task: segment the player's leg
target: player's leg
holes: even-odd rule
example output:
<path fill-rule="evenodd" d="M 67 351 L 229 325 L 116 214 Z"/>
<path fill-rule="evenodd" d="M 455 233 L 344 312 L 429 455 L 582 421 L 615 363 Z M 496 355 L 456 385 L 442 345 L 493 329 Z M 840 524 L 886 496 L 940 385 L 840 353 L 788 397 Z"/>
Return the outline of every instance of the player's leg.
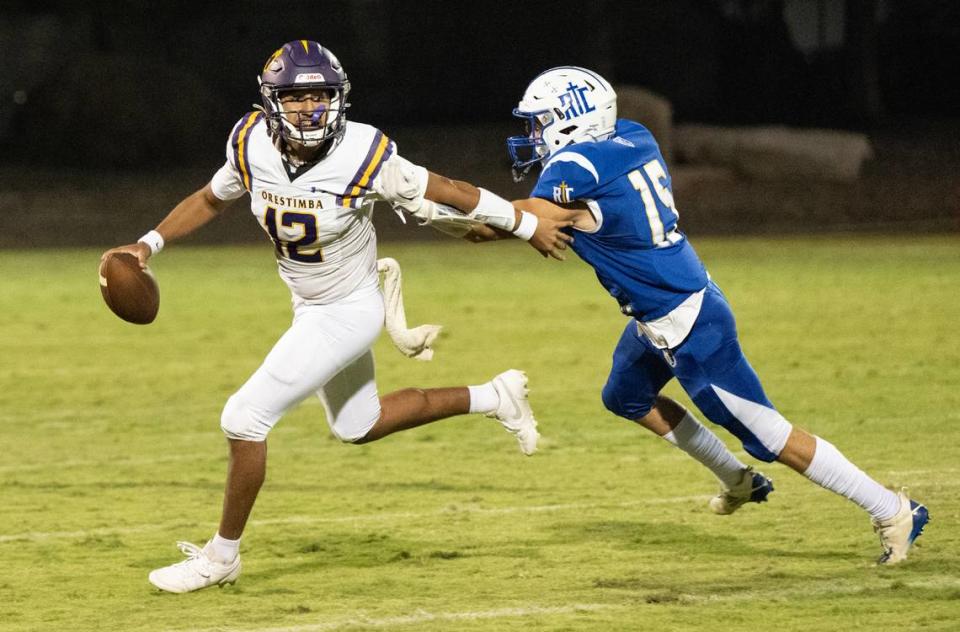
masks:
<path fill-rule="evenodd" d="M 654 408 L 640 423 L 687 453 L 714 473 L 720 483 L 720 492 L 707 503 L 710 510 L 719 515 L 730 515 L 747 503 L 763 503 L 774 489 L 772 480 L 752 467 L 741 462 L 712 431 L 704 426 L 685 408 L 677 402 L 660 395 Z M 664 428 L 669 428 L 668 432 L 663 432 Z"/>
<path fill-rule="evenodd" d="M 880 539 L 883 551 L 877 563 L 889 565 L 903 561 L 916 538 L 921 534 L 925 525 L 929 520 L 928 510 L 923 504 L 909 498 L 903 489 L 896 493 L 882 486 L 846 458 L 832 443 L 794 427 L 783 450 L 778 457 L 780 461 L 819 485 L 846 497 L 865 509 L 871 516 L 874 529 Z"/>
<path fill-rule="evenodd" d="M 359 356 L 368 351 L 378 335 L 383 321 L 382 299 L 377 295 L 335 305 L 305 306 L 298 308 L 292 325 L 275 344 L 261 365 L 240 389 L 228 399 L 221 417 L 221 426 L 228 439 L 230 454 L 223 506 L 218 532 L 203 548 L 181 542 L 181 549 L 187 556 L 188 560 L 150 572 L 150 581 L 159 588 L 172 592 L 185 592 L 234 581 L 240 572 L 239 542 L 265 476 L 266 464 L 266 436 L 285 412 L 311 394 Z"/>
<path fill-rule="evenodd" d="M 825 488 L 848 498 L 869 513 L 880 535 L 885 551 L 881 563 L 893 563 L 904 559 L 907 551 L 927 520 L 925 508 L 900 494 L 888 490 L 851 463 L 829 442 L 794 427 L 777 411 L 767 397 L 756 374 L 744 356 L 738 342 L 734 317 L 722 293 L 712 283 L 706 294 L 697 323 L 687 340 L 675 352 L 675 373 L 685 389 L 710 420 L 725 427 L 740 439 L 748 453 L 764 461 L 778 460 Z"/>
<path fill-rule="evenodd" d="M 381 414 L 376 423 L 357 443 L 364 443 L 377 440 L 393 433 L 417 427 L 454 416 L 470 413 L 470 391 L 467 386 L 459 387 L 427 388 L 407 388 L 389 393 L 381 399 Z"/>
<path fill-rule="evenodd" d="M 714 433 L 705 427 L 678 402 L 659 394 L 664 385 L 673 377 L 671 368 L 660 351 L 638 332 L 635 323 L 631 322 L 626 327 L 614 352 L 612 369 L 602 393 L 604 404 L 611 412 L 636 422 L 685 452 L 710 470 L 726 489 L 737 485 L 750 470 L 732 454 Z"/>
<path fill-rule="evenodd" d="M 368 352 L 343 369 L 317 392 L 325 406 L 332 432 L 343 441 L 360 444 L 377 440 L 391 434 L 455 416 L 471 413 L 481 413 L 497 417 L 508 430 L 516 436 L 524 453 L 531 454 L 535 451 L 538 437 L 535 420 L 527 398 L 526 379 L 522 372 L 514 370 L 508 371 L 481 385 L 422 389 L 406 388 L 378 397 L 375 376 L 373 354 Z"/>

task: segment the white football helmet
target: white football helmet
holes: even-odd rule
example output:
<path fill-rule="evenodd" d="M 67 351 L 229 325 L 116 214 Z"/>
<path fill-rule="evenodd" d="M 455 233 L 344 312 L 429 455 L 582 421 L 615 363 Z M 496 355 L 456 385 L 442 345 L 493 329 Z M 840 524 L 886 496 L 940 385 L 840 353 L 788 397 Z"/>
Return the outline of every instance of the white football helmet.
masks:
<path fill-rule="evenodd" d="M 526 122 L 526 135 L 509 137 L 507 143 L 513 166 L 514 179 L 520 181 L 533 165 L 542 161 L 553 153 L 572 143 L 607 139 L 614 133 L 617 117 L 616 94 L 610 83 L 593 71 L 575 66 L 561 66 L 544 71 L 530 83 L 513 114 Z"/>

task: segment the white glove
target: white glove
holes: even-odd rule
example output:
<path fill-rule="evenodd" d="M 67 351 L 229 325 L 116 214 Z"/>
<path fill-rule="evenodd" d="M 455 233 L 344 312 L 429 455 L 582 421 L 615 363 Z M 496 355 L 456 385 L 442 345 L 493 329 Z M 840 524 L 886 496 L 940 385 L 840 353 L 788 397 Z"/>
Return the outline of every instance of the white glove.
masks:
<path fill-rule="evenodd" d="M 395 154 L 382 166 L 378 175 L 373 184 L 374 190 L 389 203 L 395 207 L 399 207 L 422 220 L 427 220 L 423 207 L 429 172 L 424 168 L 416 165 Z"/>

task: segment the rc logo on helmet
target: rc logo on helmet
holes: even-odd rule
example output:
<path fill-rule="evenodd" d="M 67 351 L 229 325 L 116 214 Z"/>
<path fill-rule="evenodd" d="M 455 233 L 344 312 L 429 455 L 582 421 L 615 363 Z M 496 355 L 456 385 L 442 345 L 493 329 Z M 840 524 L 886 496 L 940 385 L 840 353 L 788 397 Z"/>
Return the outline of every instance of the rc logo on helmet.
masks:
<path fill-rule="evenodd" d="M 561 118 L 568 119 L 576 117 L 589 112 L 595 111 L 596 107 L 590 104 L 586 97 L 586 93 L 591 89 L 583 86 L 578 86 L 571 81 L 568 84 L 566 91 L 559 95 L 560 103 L 562 114 Z"/>

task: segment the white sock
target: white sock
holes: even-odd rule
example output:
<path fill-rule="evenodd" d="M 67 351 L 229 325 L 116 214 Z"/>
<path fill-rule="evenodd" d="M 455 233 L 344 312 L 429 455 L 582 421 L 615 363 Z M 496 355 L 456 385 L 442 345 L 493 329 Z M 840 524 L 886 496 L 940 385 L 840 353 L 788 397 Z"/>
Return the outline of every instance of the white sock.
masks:
<path fill-rule="evenodd" d="M 704 426 L 688 412 L 679 424 L 662 437 L 688 454 L 709 469 L 726 487 L 730 488 L 737 484 L 741 479 L 743 471 L 747 466 L 738 460 L 715 434 Z"/>
<path fill-rule="evenodd" d="M 843 456 L 835 446 L 820 437 L 815 437 L 816 443 L 815 452 L 810 464 L 804 474 L 808 479 L 829 490 L 846 497 L 864 509 L 876 520 L 882 520 L 892 517 L 900 510 L 900 502 L 898 494 L 884 487 L 866 474 Z"/>
<path fill-rule="evenodd" d="M 240 539 L 232 540 L 224 538 L 217 533 L 212 540 L 212 544 L 215 554 L 224 562 L 232 562 L 237 556 L 239 552 Z"/>
<path fill-rule="evenodd" d="M 500 401 L 499 395 L 491 382 L 474 386 L 468 386 L 470 397 L 469 413 L 489 413 L 495 411 L 499 405 Z"/>

